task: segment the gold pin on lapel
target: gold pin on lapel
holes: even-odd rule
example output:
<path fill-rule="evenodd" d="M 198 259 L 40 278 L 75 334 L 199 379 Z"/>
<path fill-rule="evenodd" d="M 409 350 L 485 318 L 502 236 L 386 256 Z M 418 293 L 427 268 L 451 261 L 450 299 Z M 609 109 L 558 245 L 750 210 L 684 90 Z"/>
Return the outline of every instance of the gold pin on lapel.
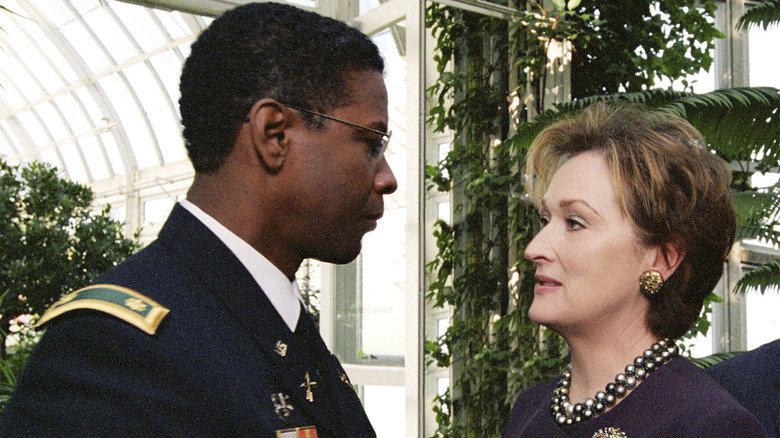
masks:
<path fill-rule="evenodd" d="M 285 357 L 287 352 L 287 345 L 280 340 L 277 342 L 274 347 L 274 351 L 279 355 L 282 357 Z"/>
<path fill-rule="evenodd" d="M 305 375 L 305 382 L 299 386 L 306 389 L 306 400 L 311 403 L 313 400 L 313 393 L 312 388 L 317 388 L 317 382 L 310 379 L 308 370 Z"/>
<path fill-rule="evenodd" d="M 280 419 L 285 420 L 289 418 L 292 410 L 294 410 L 293 406 L 287 403 L 289 396 L 280 392 L 275 394 L 271 394 L 272 403 L 274 404 L 274 409 L 276 414 Z"/>

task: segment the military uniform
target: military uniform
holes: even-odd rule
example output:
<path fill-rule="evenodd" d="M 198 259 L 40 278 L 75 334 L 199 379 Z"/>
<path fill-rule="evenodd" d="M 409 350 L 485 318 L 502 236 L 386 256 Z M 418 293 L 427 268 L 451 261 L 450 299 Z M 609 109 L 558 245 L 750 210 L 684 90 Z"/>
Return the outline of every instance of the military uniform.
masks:
<path fill-rule="evenodd" d="M 112 316 L 110 309 L 93 310 L 80 308 L 77 302 L 89 297 L 77 295 L 59 305 L 69 306 L 47 324 L 47 331 L 31 357 L 14 394 L 0 420 L 0 436 L 135 436 L 374 437 L 374 432 L 349 381 L 337 359 L 328 350 L 309 316 L 303 310 L 295 331 L 291 331 L 244 266 L 210 230 L 181 206 L 176 205 L 156 241 L 97 280 L 119 295 L 113 308 L 124 307 L 128 314 Z M 123 296 L 121 292 L 137 292 L 140 296 Z"/>

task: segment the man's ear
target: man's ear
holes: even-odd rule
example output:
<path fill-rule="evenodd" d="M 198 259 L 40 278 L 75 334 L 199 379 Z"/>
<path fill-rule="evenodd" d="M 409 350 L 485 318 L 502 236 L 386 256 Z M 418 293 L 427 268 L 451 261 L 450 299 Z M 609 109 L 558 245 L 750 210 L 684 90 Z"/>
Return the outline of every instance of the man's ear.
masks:
<path fill-rule="evenodd" d="M 271 172 L 276 172 L 281 169 L 289 150 L 285 134 L 290 124 L 290 114 L 283 105 L 271 98 L 264 98 L 254 104 L 248 116 L 248 122 L 251 127 L 251 136 L 252 146 L 260 162 Z"/>
<path fill-rule="evenodd" d="M 685 252 L 681 245 L 677 245 L 673 242 L 668 242 L 659 246 L 655 247 L 654 254 L 655 252 L 652 269 L 653 269 L 659 272 L 664 280 L 669 279 L 679 266 L 685 256 Z M 661 249 L 665 249 L 665 252 Z"/>

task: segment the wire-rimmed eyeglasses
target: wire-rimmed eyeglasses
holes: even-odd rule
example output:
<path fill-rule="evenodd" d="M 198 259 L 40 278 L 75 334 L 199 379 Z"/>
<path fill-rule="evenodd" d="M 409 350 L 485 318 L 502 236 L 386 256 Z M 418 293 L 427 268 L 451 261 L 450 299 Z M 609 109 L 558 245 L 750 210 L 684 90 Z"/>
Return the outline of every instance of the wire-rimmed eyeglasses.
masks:
<path fill-rule="evenodd" d="M 302 108 L 292 105 L 281 103 L 281 105 L 288 107 L 288 108 L 318 116 L 338 122 L 359 129 L 380 135 L 380 147 L 375 156 L 380 158 L 384 155 L 390 140 L 392 132 L 389 130 L 385 132 L 347 121 L 331 116 Z"/>

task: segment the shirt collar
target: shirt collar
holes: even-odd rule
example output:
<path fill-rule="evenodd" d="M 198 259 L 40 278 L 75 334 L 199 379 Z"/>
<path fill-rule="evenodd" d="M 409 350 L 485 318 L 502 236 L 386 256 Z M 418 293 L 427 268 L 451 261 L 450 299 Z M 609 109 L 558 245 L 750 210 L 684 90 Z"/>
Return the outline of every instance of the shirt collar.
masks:
<path fill-rule="evenodd" d="M 302 296 L 296 281 L 291 281 L 274 265 L 260 253 L 212 217 L 187 200 L 181 200 L 180 205 L 189 211 L 218 237 L 239 260 L 250 273 L 289 328 L 294 332 L 300 315 L 300 304 L 302 300 Z"/>

